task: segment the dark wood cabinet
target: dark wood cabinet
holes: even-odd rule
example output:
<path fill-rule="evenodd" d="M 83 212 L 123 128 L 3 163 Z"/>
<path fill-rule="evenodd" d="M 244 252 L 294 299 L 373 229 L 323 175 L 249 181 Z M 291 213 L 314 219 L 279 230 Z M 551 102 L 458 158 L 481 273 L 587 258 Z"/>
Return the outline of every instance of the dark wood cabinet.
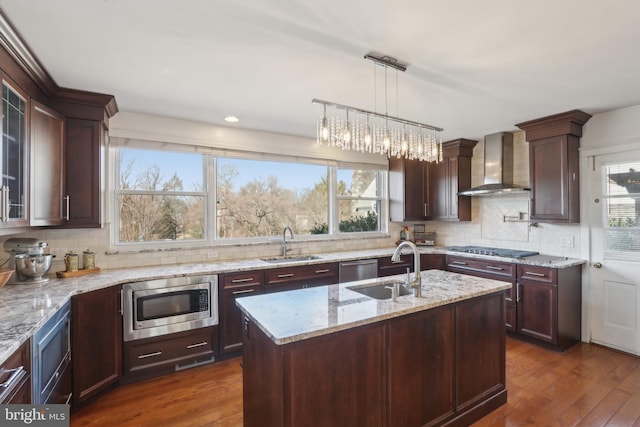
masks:
<path fill-rule="evenodd" d="M 0 367 L 0 404 L 28 404 L 32 403 L 31 394 L 31 342 L 29 339 L 19 347 Z"/>
<path fill-rule="evenodd" d="M 505 291 L 505 326 L 508 331 L 512 332 L 516 332 L 517 310 L 516 302 L 513 297 L 516 292 L 516 281 L 517 265 L 513 263 L 508 262 L 452 255 L 446 255 L 446 270 L 470 275 L 508 282 L 512 285 L 511 289 Z"/>
<path fill-rule="evenodd" d="M 421 270 L 428 270 L 432 269 L 445 270 L 445 255 L 441 254 L 421 254 L 420 257 Z"/>
<path fill-rule="evenodd" d="M 265 292 L 277 292 L 338 283 L 338 263 L 322 263 L 320 264 L 313 264 L 265 270 Z"/>
<path fill-rule="evenodd" d="M 79 405 L 86 402 L 94 396 L 117 385 L 122 373 L 122 343 L 121 286 L 113 286 L 107 288 L 79 294 L 72 297 L 72 358 L 73 380 L 73 405 Z"/>
<path fill-rule="evenodd" d="M 263 292 L 264 280 L 264 270 L 224 274 L 219 276 L 220 291 L 219 342 L 219 348 L 221 355 L 235 355 L 240 353 L 242 349 L 242 335 L 243 325 L 242 314 L 236 303 L 236 299 L 241 297 L 259 294 Z"/>
<path fill-rule="evenodd" d="M 32 100 L 31 105 L 30 125 L 31 130 L 30 141 L 30 225 L 37 226 L 59 225 L 65 222 L 66 211 L 64 181 L 65 159 L 65 122 L 64 117 L 39 102 Z"/>
<path fill-rule="evenodd" d="M 518 309 L 517 314 L 517 330 L 518 334 L 544 342 L 559 350 L 563 350 L 581 340 L 581 266 L 566 267 L 561 269 L 527 265 L 518 265 L 517 289 L 516 296 Z"/>
<path fill-rule="evenodd" d="M 452 417 L 455 411 L 455 384 L 454 379 L 455 355 L 455 312 L 452 306 L 444 307 L 394 319 L 389 322 L 388 353 L 388 377 L 390 394 L 389 417 L 389 426 L 415 426 L 430 425 Z M 407 369 L 417 363 L 421 369 Z"/>
<path fill-rule="evenodd" d="M 526 131 L 526 139 L 529 143 L 531 202 L 530 219 L 535 221 L 576 223 L 580 221 L 579 166 L 579 150 L 582 127 L 591 116 L 579 110 L 575 110 L 515 125 Z"/>
<path fill-rule="evenodd" d="M 400 257 L 400 261 L 394 263 L 391 259 L 391 256 L 378 258 L 378 277 L 384 277 L 394 275 L 402 274 L 406 274 L 408 268 L 412 273 L 414 269 L 414 263 L 413 254 L 401 254 Z"/>
<path fill-rule="evenodd" d="M 389 205 L 390 221 L 395 222 L 402 222 L 410 220 L 424 220 L 429 219 L 431 215 L 429 203 L 429 170 L 430 164 L 427 162 L 415 160 L 392 158 L 389 161 Z"/>
<path fill-rule="evenodd" d="M 124 344 L 124 375 L 121 383 L 127 383 L 166 374 L 191 367 L 209 363 L 215 360 L 217 345 L 217 325 L 193 330 L 126 342 Z"/>
<path fill-rule="evenodd" d="M 504 293 L 495 293 L 466 301 L 287 344 L 277 345 L 249 318 L 245 317 L 244 342 L 243 399 L 244 426 L 291 426 L 322 425 L 358 426 L 469 425 L 494 409 L 506 402 L 505 365 Z"/>
<path fill-rule="evenodd" d="M 458 139 L 442 143 L 443 161 L 429 165 L 430 183 L 429 193 L 430 203 L 430 219 L 453 221 L 471 221 L 471 198 L 467 196 L 459 196 L 458 192 L 471 188 L 471 161 L 473 154 L 473 149 L 478 141 L 463 139 Z"/>
<path fill-rule="evenodd" d="M 101 152 L 103 144 L 103 126 L 101 121 L 71 118 L 66 121 L 66 152 L 65 159 L 66 167 L 65 186 L 69 204 L 68 219 L 64 226 L 68 228 L 101 228 Z"/>

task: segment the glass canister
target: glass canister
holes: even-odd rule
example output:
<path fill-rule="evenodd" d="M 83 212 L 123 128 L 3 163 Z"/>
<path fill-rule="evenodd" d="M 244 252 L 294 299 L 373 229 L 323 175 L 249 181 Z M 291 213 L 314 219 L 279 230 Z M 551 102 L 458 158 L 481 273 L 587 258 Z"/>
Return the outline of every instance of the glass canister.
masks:
<path fill-rule="evenodd" d="M 95 267 L 95 252 L 89 249 L 88 249 L 83 252 L 83 268 L 86 269 L 94 269 Z"/>
<path fill-rule="evenodd" d="M 77 253 L 73 251 L 70 251 L 65 254 L 64 260 L 67 272 L 74 272 L 78 271 L 78 264 L 79 258 Z"/>

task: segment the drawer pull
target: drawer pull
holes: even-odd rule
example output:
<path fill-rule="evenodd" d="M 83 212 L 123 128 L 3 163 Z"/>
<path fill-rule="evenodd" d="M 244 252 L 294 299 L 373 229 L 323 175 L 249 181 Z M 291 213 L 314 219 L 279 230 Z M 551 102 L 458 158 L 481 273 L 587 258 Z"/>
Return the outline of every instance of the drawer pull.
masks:
<path fill-rule="evenodd" d="M 251 278 L 235 279 L 234 279 L 230 282 L 235 283 L 243 283 L 250 282 L 254 279 L 250 277 Z"/>
<path fill-rule="evenodd" d="M 138 356 L 138 359 L 144 359 L 146 358 L 158 356 L 163 354 L 162 351 L 156 351 L 156 352 L 144 354 Z"/>
<path fill-rule="evenodd" d="M 322 270 L 317 270 L 316 269 L 315 274 L 319 274 L 326 273 L 330 271 L 329 269 L 320 269 Z"/>
<path fill-rule="evenodd" d="M 241 290 L 233 291 L 232 294 L 235 295 L 241 294 L 250 293 L 255 291 L 255 289 L 244 289 L 246 290 Z"/>
<path fill-rule="evenodd" d="M 13 372 L 9 378 L 3 383 L 0 386 L 1 387 L 7 389 L 11 388 L 20 376 L 20 374 L 24 371 L 24 367 L 23 366 L 19 366 L 19 367 L 12 369 L 7 370 L 3 369 L 0 369 L 0 373 L 4 373 Z"/>
<path fill-rule="evenodd" d="M 467 263 L 466 262 L 458 261 L 454 261 L 451 263 L 459 265 L 467 265 Z"/>
<path fill-rule="evenodd" d="M 204 341 L 199 343 L 187 345 L 186 349 L 191 349 L 199 347 L 205 346 L 209 343 L 206 341 Z"/>
<path fill-rule="evenodd" d="M 525 272 L 525 276 L 527 275 L 539 277 L 546 277 L 546 275 L 541 273 L 530 272 L 526 271 L 528 272 Z"/>
<path fill-rule="evenodd" d="M 499 271 L 503 271 L 503 268 L 499 267 L 491 266 L 485 266 L 487 269 Z"/>
<path fill-rule="evenodd" d="M 290 274 L 280 274 L 276 277 L 281 278 L 287 278 L 292 277 L 295 275 L 292 273 L 288 273 Z"/>

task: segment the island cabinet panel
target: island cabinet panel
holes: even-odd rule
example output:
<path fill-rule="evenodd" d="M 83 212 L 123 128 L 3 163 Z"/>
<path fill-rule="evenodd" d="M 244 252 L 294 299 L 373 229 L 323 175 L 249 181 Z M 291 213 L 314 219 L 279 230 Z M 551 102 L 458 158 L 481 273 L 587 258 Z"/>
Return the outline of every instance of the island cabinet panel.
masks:
<path fill-rule="evenodd" d="M 221 355 L 234 355 L 239 353 L 242 349 L 242 314 L 236 303 L 237 298 L 259 294 L 263 292 L 264 278 L 264 272 L 261 270 L 224 274 L 220 275 L 219 280 L 221 286 L 219 289 L 220 296 L 219 337 L 220 343 L 219 347 Z"/>
<path fill-rule="evenodd" d="M 413 426 L 432 425 L 452 417 L 455 410 L 454 391 L 454 310 L 452 306 L 440 308 L 394 319 L 389 323 L 388 344 L 388 378 L 390 394 L 389 426 Z M 416 369 L 416 365 L 420 365 L 420 369 Z"/>
<path fill-rule="evenodd" d="M 73 405 L 76 406 L 86 402 L 100 393 L 117 385 L 122 373 L 122 322 L 120 292 L 122 286 L 113 286 L 107 288 L 79 294 L 72 297 L 72 343 Z"/>
<path fill-rule="evenodd" d="M 469 425 L 506 402 L 505 363 L 504 291 L 447 305 L 293 342 L 277 345 L 249 317 L 245 316 L 243 337 L 244 353 L 243 392 L 244 426 L 350 426 L 359 427 L 378 426 Z"/>
<path fill-rule="evenodd" d="M 323 263 L 321 264 L 315 264 L 271 269 L 265 271 L 265 292 L 269 293 L 299 289 L 316 286 L 326 285 L 338 283 L 338 263 Z"/>
<path fill-rule="evenodd" d="M 254 324 L 247 319 L 245 324 L 243 385 L 244 425 L 248 427 L 255 426 L 329 426 L 338 425 L 346 427 L 384 426 L 385 390 L 384 375 L 384 327 L 380 324 L 361 327 L 330 335 L 281 346 L 276 345 Z"/>
<path fill-rule="evenodd" d="M 460 303 L 456 308 L 456 323 L 457 327 L 456 342 L 456 382 L 457 386 L 456 395 L 456 410 L 463 413 L 486 401 L 490 396 L 503 394 L 506 401 L 505 362 L 506 339 L 504 325 L 504 294 L 497 296 L 482 297 Z"/>

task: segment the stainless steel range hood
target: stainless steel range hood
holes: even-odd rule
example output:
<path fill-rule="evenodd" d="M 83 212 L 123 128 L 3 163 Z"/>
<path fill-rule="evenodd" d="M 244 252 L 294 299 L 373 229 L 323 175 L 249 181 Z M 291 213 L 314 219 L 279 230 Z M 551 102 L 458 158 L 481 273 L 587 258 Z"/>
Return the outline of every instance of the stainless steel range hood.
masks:
<path fill-rule="evenodd" d="M 529 188 L 513 184 L 513 134 L 508 132 L 502 132 L 485 136 L 484 151 L 484 184 L 458 193 L 458 195 L 473 196 L 482 196 L 504 194 L 511 194 L 520 192 L 529 191 Z"/>

